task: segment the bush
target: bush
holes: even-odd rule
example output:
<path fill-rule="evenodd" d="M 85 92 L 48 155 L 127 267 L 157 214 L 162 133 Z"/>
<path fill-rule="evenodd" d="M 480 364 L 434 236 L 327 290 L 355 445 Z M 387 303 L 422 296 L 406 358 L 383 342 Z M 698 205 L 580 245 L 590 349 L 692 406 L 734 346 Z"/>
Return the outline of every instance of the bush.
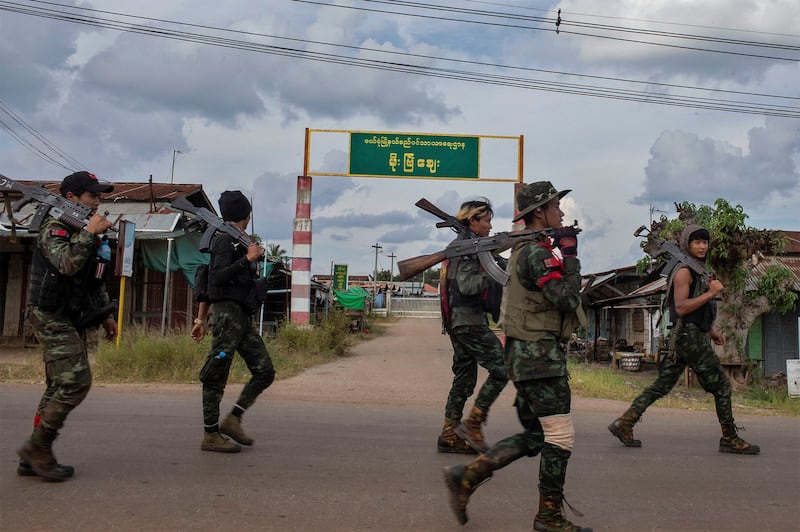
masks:
<path fill-rule="evenodd" d="M 97 380 L 112 382 L 159 382 L 182 383 L 198 382 L 197 375 L 205 360 L 211 345 L 210 333 L 199 343 L 192 340 L 187 332 L 178 332 L 162 336 L 156 332 L 134 327 L 124 335 L 118 348 L 116 344 L 101 341 L 98 346 L 93 372 Z M 339 313 L 331 313 L 329 317 L 315 327 L 301 326 L 285 322 L 280 326 L 274 339 L 263 338 L 273 361 L 278 379 L 291 377 L 312 366 L 330 361 L 345 355 L 354 340 L 348 332 L 349 320 Z M 228 382 L 246 382 L 251 376 L 240 356 L 235 356 Z"/>

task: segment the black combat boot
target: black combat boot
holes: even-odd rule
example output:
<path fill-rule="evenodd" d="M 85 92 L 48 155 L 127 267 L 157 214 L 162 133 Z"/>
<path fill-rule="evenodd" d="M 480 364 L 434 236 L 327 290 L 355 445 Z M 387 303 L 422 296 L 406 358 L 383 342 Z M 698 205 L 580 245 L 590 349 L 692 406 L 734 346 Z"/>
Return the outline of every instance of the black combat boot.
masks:
<path fill-rule="evenodd" d="M 27 463 L 36 475 L 47 481 L 56 482 L 61 482 L 72 476 L 69 471 L 64 468 L 60 467 L 52 453 L 52 444 L 58 434 L 56 430 L 49 430 L 40 425 L 34 429 L 30 439 L 17 451 L 21 462 Z"/>
<path fill-rule="evenodd" d="M 482 425 L 486 423 L 487 413 L 478 407 L 474 405 L 469 416 L 454 429 L 455 434 L 464 440 L 471 448 L 480 453 L 485 453 L 489 448 L 485 441 L 482 431 Z"/>
<path fill-rule="evenodd" d="M 461 421 L 457 419 L 445 418 L 442 433 L 438 436 L 437 443 L 437 451 L 441 453 L 478 454 L 477 452 L 468 445 L 461 437 L 456 434 L 455 430 Z"/>
<path fill-rule="evenodd" d="M 533 530 L 543 532 L 592 532 L 592 528 L 583 527 L 574 524 L 563 516 L 563 495 L 546 495 L 540 492 L 539 509 L 534 521 Z"/>
<path fill-rule="evenodd" d="M 17 470 L 17 476 L 36 476 L 36 473 L 28 462 L 23 460 L 19 460 Z M 75 471 L 73 466 L 64 464 L 57 464 L 57 467 L 62 470 L 66 477 L 72 477 Z"/>
<path fill-rule="evenodd" d="M 444 478 L 449 492 L 449 503 L 451 508 L 460 524 L 465 524 L 468 520 L 466 509 L 471 494 L 484 482 L 492 476 L 493 468 L 492 463 L 484 456 L 480 456 L 468 465 L 461 464 L 443 469 Z"/>
<path fill-rule="evenodd" d="M 630 406 L 623 415 L 615 420 L 612 424 L 608 426 L 609 431 L 621 441 L 626 447 L 641 447 L 641 441 L 633 438 L 633 425 L 640 419 L 641 415 Z"/>
<path fill-rule="evenodd" d="M 760 447 L 749 443 L 738 436 L 737 429 L 734 423 L 727 423 L 721 425 L 723 435 L 719 442 L 719 452 L 727 453 L 751 455 L 755 455 L 760 453 Z"/>

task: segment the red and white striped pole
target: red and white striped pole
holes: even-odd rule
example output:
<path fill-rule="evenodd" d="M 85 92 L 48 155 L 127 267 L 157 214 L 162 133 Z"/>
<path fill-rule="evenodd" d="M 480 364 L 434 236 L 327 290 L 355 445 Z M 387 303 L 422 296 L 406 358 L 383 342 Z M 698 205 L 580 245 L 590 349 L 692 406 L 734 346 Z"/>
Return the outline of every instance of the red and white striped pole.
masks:
<path fill-rule="evenodd" d="M 311 249 L 312 235 L 311 204 L 312 177 L 305 175 L 297 177 L 297 189 L 296 214 L 293 225 L 291 309 L 290 321 L 295 324 L 306 325 L 310 323 L 311 271 Z"/>

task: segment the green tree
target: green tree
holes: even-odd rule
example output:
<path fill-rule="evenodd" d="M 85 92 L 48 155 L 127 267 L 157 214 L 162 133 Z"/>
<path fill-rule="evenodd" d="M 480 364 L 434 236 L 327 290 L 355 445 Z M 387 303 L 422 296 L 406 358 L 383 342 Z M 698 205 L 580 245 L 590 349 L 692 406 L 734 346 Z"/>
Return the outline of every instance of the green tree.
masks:
<path fill-rule="evenodd" d="M 377 281 L 381 282 L 382 281 L 391 281 L 392 279 L 391 272 L 387 269 L 383 269 L 378 271 L 377 276 Z"/>
<path fill-rule="evenodd" d="M 728 341 L 722 350 L 721 359 L 731 363 L 744 363 L 746 359 L 744 350 L 748 332 L 755 319 L 767 312 L 786 313 L 794 308 L 798 295 L 791 291 L 792 273 L 781 265 L 771 266 L 761 275 L 757 277 L 752 274 L 753 267 L 765 256 L 781 254 L 786 244 L 786 237 L 781 231 L 752 228 L 745 224 L 748 216 L 740 205 L 733 206 L 723 199 L 717 199 L 713 207 L 706 205 L 696 205 L 688 202 L 676 203 L 677 218 L 668 219 L 664 216 L 651 223 L 650 234 L 642 244 L 643 250 L 651 256 L 658 247 L 659 237 L 678 243 L 680 235 L 685 226 L 694 223 L 707 228 L 711 236 L 710 249 L 705 263 L 714 276 L 726 286 L 717 305 L 718 313 L 716 324 L 726 336 Z"/>
<path fill-rule="evenodd" d="M 421 272 L 405 281 L 411 282 L 415 282 L 432 284 L 437 287 L 439 283 L 441 268 L 431 268 L 422 272 Z M 395 276 L 393 280 L 399 280 L 399 276 Z"/>
<path fill-rule="evenodd" d="M 287 254 L 286 250 L 282 248 L 280 244 L 270 243 L 265 246 L 266 254 L 269 258 L 282 258 Z"/>

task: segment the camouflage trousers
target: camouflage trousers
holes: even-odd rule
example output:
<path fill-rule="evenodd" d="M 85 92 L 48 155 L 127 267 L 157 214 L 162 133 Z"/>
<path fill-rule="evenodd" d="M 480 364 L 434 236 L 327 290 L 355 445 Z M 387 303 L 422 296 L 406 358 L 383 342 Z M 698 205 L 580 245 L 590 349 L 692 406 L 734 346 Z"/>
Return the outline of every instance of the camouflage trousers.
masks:
<path fill-rule="evenodd" d="M 214 303 L 209 323 L 212 329 L 212 339 L 211 346 L 201 380 L 203 384 L 202 402 L 204 423 L 206 427 L 212 427 L 219 422 L 219 409 L 226 385 L 234 353 L 238 352 L 251 372 L 251 378 L 245 385 L 237 401 L 239 407 L 246 409 L 253 405 L 257 397 L 274 381 L 275 375 L 273 364 L 263 340 L 251 323 L 251 315 L 235 302 L 224 301 Z M 222 351 L 227 355 L 222 359 L 216 358 Z M 210 370 L 205 374 L 209 366 Z"/>
<path fill-rule="evenodd" d="M 497 336 L 485 325 L 465 325 L 454 327 L 451 332 L 450 337 L 454 352 L 452 368 L 454 376 L 445 409 L 445 416 L 450 419 L 461 419 L 466 402 L 473 393 L 477 383 L 478 363 L 488 371 L 488 377 L 481 387 L 475 400 L 475 405 L 486 413 L 507 384 L 508 380 L 506 369 L 503 361 L 502 346 Z"/>
<path fill-rule="evenodd" d="M 514 382 L 517 392 L 516 401 L 517 415 L 525 431 L 500 440 L 483 455 L 492 463 L 492 470 L 499 469 L 525 456 L 532 457 L 541 454 L 539 466 L 539 491 L 544 494 L 557 496 L 563 494 L 567 465 L 571 452 L 555 445 L 545 442 L 545 434 L 539 418 L 559 414 L 569 414 L 571 407 L 571 393 L 567 376 Z"/>
<path fill-rule="evenodd" d="M 30 307 L 28 314 L 28 319 L 34 330 L 37 339 L 44 348 L 43 360 L 45 364 L 46 388 L 37 407 L 36 415 L 40 417 L 40 424 L 50 430 L 57 431 L 62 428 L 67 417 L 87 396 L 92 384 L 92 376 L 88 358 L 88 353 L 85 332 L 77 331 L 71 321 L 52 312 L 44 311 L 36 307 Z"/>
<path fill-rule="evenodd" d="M 659 361 L 657 380 L 640 394 L 632 403 L 632 408 L 641 415 L 653 402 L 669 393 L 677 382 L 687 366 L 693 370 L 702 388 L 714 396 L 717 417 L 721 424 L 733 423 L 730 383 L 711 345 L 709 333 L 701 331 L 696 325 L 688 323 L 675 327 L 670 336 L 671 351 Z"/>

